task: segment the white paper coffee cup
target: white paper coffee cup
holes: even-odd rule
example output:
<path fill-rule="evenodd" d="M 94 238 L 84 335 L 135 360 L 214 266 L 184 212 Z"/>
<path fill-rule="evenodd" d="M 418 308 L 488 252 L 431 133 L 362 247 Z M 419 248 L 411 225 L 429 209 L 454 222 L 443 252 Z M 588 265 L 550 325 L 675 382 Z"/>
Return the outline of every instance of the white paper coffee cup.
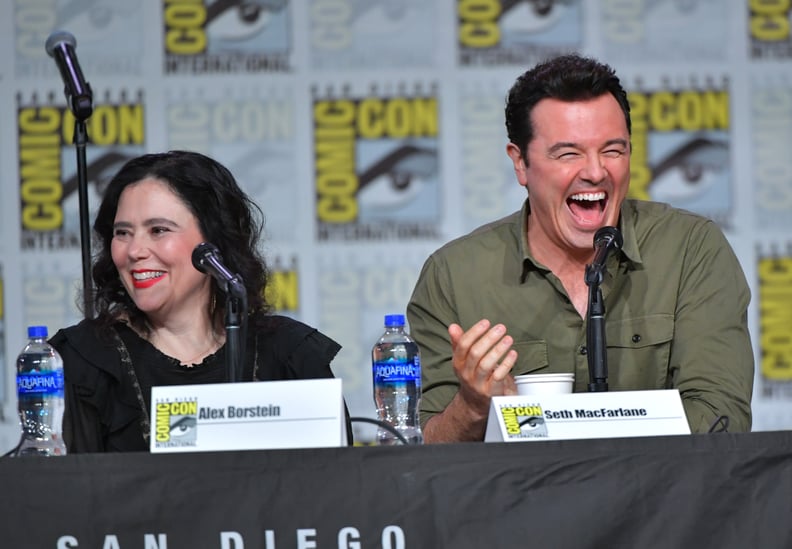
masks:
<path fill-rule="evenodd" d="M 523 395 L 546 394 L 561 394 L 573 392 L 574 377 L 574 373 L 550 373 L 548 374 L 528 374 L 515 376 L 515 380 L 518 394 Z"/>

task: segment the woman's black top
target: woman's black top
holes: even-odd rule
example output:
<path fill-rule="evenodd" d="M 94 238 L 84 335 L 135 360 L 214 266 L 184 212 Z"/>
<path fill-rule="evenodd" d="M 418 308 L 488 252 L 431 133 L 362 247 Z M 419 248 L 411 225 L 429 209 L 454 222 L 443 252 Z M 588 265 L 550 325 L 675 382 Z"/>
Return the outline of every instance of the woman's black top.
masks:
<path fill-rule="evenodd" d="M 63 357 L 66 398 L 63 434 L 69 453 L 148 451 L 150 428 L 149 416 L 151 387 L 156 386 L 219 383 L 226 381 L 226 344 L 199 364 L 187 366 L 162 353 L 123 322 L 117 322 L 110 328 L 101 329 L 94 321 L 84 320 L 78 324 L 58 331 L 49 341 Z M 248 322 L 244 365 L 242 379 L 260 381 L 321 378 L 333 378 L 330 363 L 341 347 L 334 341 L 311 327 L 288 317 L 273 315 L 252 315 Z"/>

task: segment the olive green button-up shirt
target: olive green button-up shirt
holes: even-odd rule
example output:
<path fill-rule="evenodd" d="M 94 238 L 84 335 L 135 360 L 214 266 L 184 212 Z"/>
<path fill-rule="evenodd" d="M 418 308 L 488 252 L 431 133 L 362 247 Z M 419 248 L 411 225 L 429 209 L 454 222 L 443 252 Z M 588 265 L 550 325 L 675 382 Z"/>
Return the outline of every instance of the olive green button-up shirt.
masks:
<path fill-rule="evenodd" d="M 710 220 L 657 202 L 627 200 L 622 205 L 619 224 L 624 240 L 622 251 L 610 254 L 601 288 L 606 312 L 606 335 L 609 390 L 679 389 L 691 431 L 705 433 L 719 415 L 729 416 L 729 431 L 750 431 L 754 360 L 746 321 L 750 291 L 737 258 L 719 228 Z M 465 331 L 482 318 L 505 325 L 519 356 L 511 374 L 570 372 L 575 373 L 575 392 L 586 392 L 589 381 L 585 323 L 569 299 L 558 277 L 531 257 L 525 229 L 530 209 L 527 201 L 521 211 L 484 226 L 443 246 L 426 260 L 407 309 L 410 332 L 421 348 L 423 393 L 421 405 L 421 424 L 448 406 L 460 386 L 453 369 L 448 325 L 458 322 Z"/>

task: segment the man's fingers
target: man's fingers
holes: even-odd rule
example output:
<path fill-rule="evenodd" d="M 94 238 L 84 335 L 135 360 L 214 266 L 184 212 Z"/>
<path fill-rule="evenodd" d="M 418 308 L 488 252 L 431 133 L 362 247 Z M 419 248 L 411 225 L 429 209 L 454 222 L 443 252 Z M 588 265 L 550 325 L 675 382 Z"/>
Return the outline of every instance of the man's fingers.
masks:
<path fill-rule="evenodd" d="M 492 376 L 493 381 L 501 382 L 510 377 L 511 370 L 516 363 L 518 355 L 515 350 L 509 350 L 508 352 L 501 362 L 496 367 L 493 371 Z"/>

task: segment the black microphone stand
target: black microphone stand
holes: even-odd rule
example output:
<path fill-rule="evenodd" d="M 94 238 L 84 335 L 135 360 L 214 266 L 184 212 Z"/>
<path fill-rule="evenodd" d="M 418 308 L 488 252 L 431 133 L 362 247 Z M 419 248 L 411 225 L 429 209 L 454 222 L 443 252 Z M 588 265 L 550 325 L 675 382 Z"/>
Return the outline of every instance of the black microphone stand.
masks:
<path fill-rule="evenodd" d="M 226 358 L 226 365 L 227 381 L 231 383 L 241 381 L 245 354 L 247 311 L 247 293 L 239 275 L 237 275 L 227 284 L 226 293 L 226 301 L 225 324 L 227 349 Z"/>
<path fill-rule="evenodd" d="M 600 286 L 604 277 L 604 265 L 586 265 L 585 281 L 589 288 L 587 323 L 587 354 L 590 382 L 588 386 L 588 392 L 604 392 L 608 390 L 607 380 L 608 376 L 605 328 L 605 307 Z"/>
<path fill-rule="evenodd" d="M 76 150 L 78 194 L 82 263 L 83 297 L 83 310 L 85 318 L 93 319 L 94 311 L 91 270 L 91 239 L 88 198 L 88 181 L 86 151 L 86 145 L 88 141 L 87 131 L 85 122 L 92 113 L 91 99 L 84 97 L 74 100 L 68 96 L 68 101 L 75 118 L 73 140 Z"/>

